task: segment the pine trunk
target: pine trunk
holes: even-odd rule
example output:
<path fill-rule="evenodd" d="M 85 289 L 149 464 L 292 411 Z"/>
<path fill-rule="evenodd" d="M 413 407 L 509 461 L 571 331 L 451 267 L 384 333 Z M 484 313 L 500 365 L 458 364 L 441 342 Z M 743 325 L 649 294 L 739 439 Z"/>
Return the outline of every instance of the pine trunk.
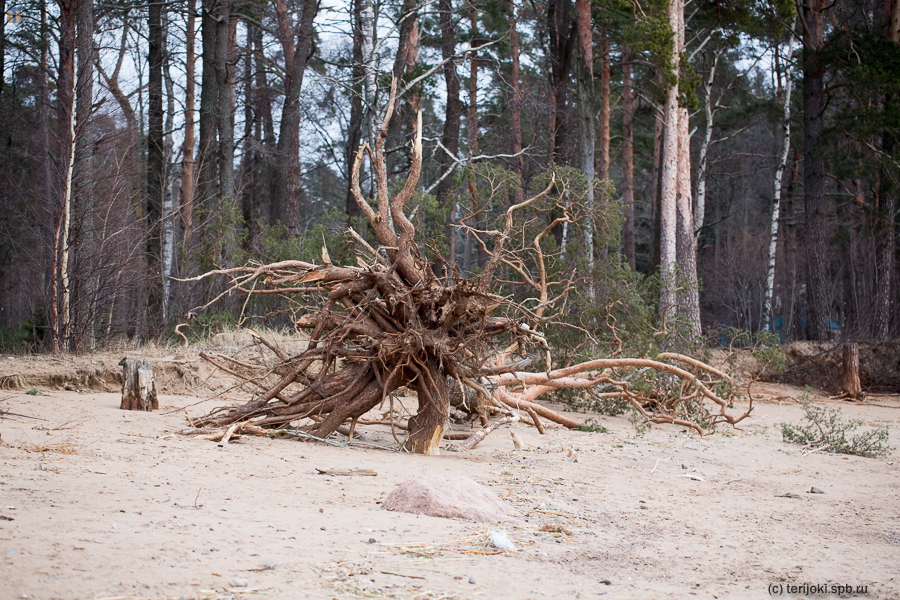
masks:
<path fill-rule="evenodd" d="M 888 340 L 891 334 L 891 317 L 896 300 L 893 277 L 896 249 L 895 220 L 898 189 L 896 182 L 886 174 L 882 179 L 886 183 L 879 192 L 878 203 L 874 210 L 875 264 L 873 338 L 880 340 Z M 900 0 L 894 0 L 885 3 L 883 7 L 886 11 L 881 20 L 888 40 L 896 46 L 900 44 Z M 884 131 L 881 136 L 881 146 L 885 156 L 894 156 L 896 141 L 890 131 Z M 884 98 L 884 114 L 891 114 L 896 105 L 897 94 L 886 94 Z"/>
<path fill-rule="evenodd" d="M 459 144 L 462 108 L 460 97 L 461 84 L 455 61 L 451 60 L 456 50 L 456 36 L 453 0 L 438 0 L 439 22 L 441 37 L 441 49 L 442 59 L 448 62 L 443 65 L 443 70 L 447 94 L 444 124 L 441 141 L 446 151 L 440 153 L 439 163 L 441 175 L 454 168 L 455 162 L 448 152 L 454 156 L 459 156 Z M 445 208 L 450 201 L 453 181 L 452 177 L 446 177 L 437 187 L 436 194 L 438 205 Z"/>
<path fill-rule="evenodd" d="M 363 36 L 361 16 L 362 0 L 353 0 L 352 5 L 352 84 L 350 88 L 350 110 L 346 144 L 344 148 L 344 164 L 348 183 L 346 193 L 345 210 L 348 220 L 352 222 L 362 216 L 362 212 L 354 198 L 353 194 L 350 174 L 353 169 L 354 160 L 362 138 L 363 116 L 363 95 L 362 81 L 364 76 L 363 63 Z"/>
<path fill-rule="evenodd" d="M 611 134 L 610 124 L 611 114 L 610 92 L 611 74 L 610 40 L 607 23 L 600 23 L 601 64 L 600 85 L 599 141 L 600 148 L 598 157 L 599 167 L 598 172 L 600 180 L 608 180 L 610 176 L 610 156 Z"/>
<path fill-rule="evenodd" d="M 623 155 L 623 173 L 622 196 L 625 220 L 623 227 L 623 251 L 632 272 L 636 272 L 635 240 L 634 183 L 634 94 L 632 76 L 632 56 L 626 44 L 623 48 L 622 63 L 622 76 L 623 80 L 622 103 Z"/>
<path fill-rule="evenodd" d="M 699 302 L 699 282 L 697 270 L 697 239 L 695 235 L 694 224 L 695 220 L 692 203 L 689 117 L 687 108 L 679 108 L 678 172 L 677 217 L 677 246 L 678 262 L 684 282 L 679 300 L 680 311 L 686 318 L 691 330 L 691 335 L 695 340 L 702 335 Z"/>
<path fill-rule="evenodd" d="M 72 192 L 75 162 L 77 85 L 75 65 L 76 30 L 75 0 L 60 0 L 58 55 L 59 73 L 57 84 L 58 105 L 57 109 L 59 133 L 58 137 L 61 142 L 63 162 L 60 169 L 63 174 L 63 180 L 60 189 L 60 216 L 56 227 L 53 283 L 53 293 L 51 313 L 54 318 L 54 351 L 70 349 L 70 304 L 71 294 L 69 272 Z"/>
<path fill-rule="evenodd" d="M 306 0 L 298 24 L 293 26 L 285 0 L 277 0 L 275 4 L 279 30 L 279 37 L 286 64 L 285 85 L 285 96 L 277 149 L 278 162 L 276 191 L 278 204 L 284 207 L 284 218 L 290 237 L 299 235 L 301 192 L 301 178 L 299 157 L 300 100 L 305 71 L 313 48 L 313 21 L 318 11 L 319 3 L 315 0 Z"/>
<path fill-rule="evenodd" d="M 675 37 L 675 46 L 670 65 L 676 79 L 666 87 L 664 115 L 664 140 L 661 159 L 660 210 L 659 216 L 660 230 L 660 272 L 661 282 L 659 312 L 663 321 L 675 316 L 676 301 L 677 229 L 678 210 L 679 164 L 679 132 L 680 110 L 678 100 L 679 92 L 677 79 L 680 50 L 678 33 L 681 22 L 680 16 L 683 11 L 681 0 L 671 0 L 666 11 L 669 23 Z"/>
<path fill-rule="evenodd" d="M 519 181 L 515 194 L 516 204 L 524 200 L 524 157 L 522 156 L 521 95 L 519 79 L 520 75 L 519 46 L 517 26 L 517 14 L 514 0 L 508 0 L 507 5 L 509 12 L 509 34 L 511 70 L 510 77 L 511 93 L 510 104 L 511 108 L 512 150 L 515 157 L 515 168 Z"/>
<path fill-rule="evenodd" d="M 162 2 L 150 2 L 148 6 L 148 108 L 146 218 L 147 240 L 145 253 L 148 276 L 147 308 L 152 331 L 156 331 L 161 321 L 163 299 L 161 265 L 161 228 L 165 175 L 163 90 L 163 68 L 164 58 Z"/>
<path fill-rule="evenodd" d="M 416 372 L 416 386 L 418 401 L 418 413 L 409 419 L 409 429 L 410 435 L 406 442 L 406 448 L 411 452 L 429 455 L 439 455 L 439 446 L 448 420 L 450 395 L 447 377 L 438 358 L 429 355 L 420 363 L 413 367 Z"/>
<path fill-rule="evenodd" d="M 185 103 L 184 110 L 185 126 L 184 141 L 182 147 L 182 178 L 180 192 L 180 211 L 183 229 L 182 236 L 182 243 L 185 248 L 189 247 L 193 231 L 193 226 L 195 175 L 194 147 L 195 143 L 195 48 L 196 26 L 196 0 L 188 0 L 187 11 L 185 74 L 186 83 L 185 90 Z"/>
<path fill-rule="evenodd" d="M 808 275 L 807 301 L 809 312 L 809 338 L 816 340 L 827 340 L 830 312 L 829 291 L 827 199 L 825 193 L 825 167 L 824 144 L 820 142 L 824 128 L 825 93 L 824 88 L 825 63 L 821 53 L 824 37 L 824 12 L 828 0 L 813 0 L 808 3 L 800 3 L 799 12 L 803 22 L 804 35 L 803 56 L 804 164 L 804 199 L 806 216 L 805 229 L 805 241 Z"/>
<path fill-rule="evenodd" d="M 217 33 L 217 20 L 226 18 L 222 11 L 222 5 L 214 0 L 202 0 L 201 21 L 201 42 L 202 78 L 200 92 L 199 125 L 199 146 L 197 155 L 199 170 L 199 177 L 196 183 L 199 190 L 199 202 L 203 206 L 219 196 L 219 170 L 217 108 L 220 91 L 216 73 L 217 67 L 215 54 Z"/>

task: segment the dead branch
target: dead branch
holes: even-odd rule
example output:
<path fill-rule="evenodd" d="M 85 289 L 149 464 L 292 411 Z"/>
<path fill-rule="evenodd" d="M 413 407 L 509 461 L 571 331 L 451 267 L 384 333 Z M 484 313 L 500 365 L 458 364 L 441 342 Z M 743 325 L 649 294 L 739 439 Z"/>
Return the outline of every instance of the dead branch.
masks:
<path fill-rule="evenodd" d="M 485 427 L 479 430 L 467 438 L 464 442 L 460 444 L 460 448 L 467 450 L 471 450 L 487 437 L 486 436 L 501 426 L 516 422 L 518 418 L 509 416 L 497 420 Z"/>

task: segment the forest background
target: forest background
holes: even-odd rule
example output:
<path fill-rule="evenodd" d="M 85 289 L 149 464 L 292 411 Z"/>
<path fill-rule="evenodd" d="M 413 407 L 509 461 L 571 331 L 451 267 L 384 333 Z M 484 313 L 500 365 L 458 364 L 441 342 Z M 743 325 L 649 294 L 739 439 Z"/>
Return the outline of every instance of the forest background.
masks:
<path fill-rule="evenodd" d="M 473 232 L 490 229 L 512 203 L 546 186 L 551 176 L 570 182 L 557 209 L 531 215 L 534 227 L 556 223 L 540 243 L 563 281 L 574 281 L 566 307 L 551 318 L 577 326 L 569 348 L 580 349 L 577 333 L 616 330 L 635 353 L 657 340 L 653 332 L 678 330 L 687 341 L 730 342 L 737 332 L 773 332 L 779 340 L 888 339 L 900 331 L 897 231 L 900 117 L 900 0 L 773 1 L 663 0 L 350 0 L 199 0 L 147 3 L 85 0 L 0 0 L 3 18 L 0 52 L 0 342 L 4 351 L 93 350 L 127 337 L 147 340 L 167 337 L 188 315 L 193 336 L 241 324 L 285 328 L 304 308 L 281 297 L 229 295 L 207 312 L 191 313 L 226 289 L 226 281 L 176 282 L 215 268 L 288 259 L 319 260 L 351 261 L 347 225 L 374 239 L 350 191 L 350 172 L 360 143 L 374 143 L 394 77 L 401 93 L 386 145 L 391 186 L 403 185 L 418 111 L 422 111 L 425 154 L 422 179 L 410 208 L 426 255 L 447 278 L 480 272 L 490 249 Z M 369 165 L 363 169 L 363 190 L 375 188 Z"/>

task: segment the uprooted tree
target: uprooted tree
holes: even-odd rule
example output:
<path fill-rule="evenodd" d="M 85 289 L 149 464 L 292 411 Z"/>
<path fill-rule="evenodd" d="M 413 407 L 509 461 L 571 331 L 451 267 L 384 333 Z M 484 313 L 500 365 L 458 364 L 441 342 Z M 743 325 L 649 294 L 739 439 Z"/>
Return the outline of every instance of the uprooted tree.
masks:
<path fill-rule="evenodd" d="M 543 429 L 541 418 L 572 428 L 581 424 L 533 402 L 542 394 L 559 389 L 582 389 L 600 397 L 625 399 L 648 422 L 682 424 L 703 433 L 719 422 L 735 424 L 747 415 L 729 415 L 729 376 L 707 364 L 679 354 L 665 353 L 652 360 L 611 357 L 553 369 L 549 345 L 540 330 L 551 320 L 558 322 L 569 293 L 579 282 L 574 269 L 555 259 L 563 268 L 550 273 L 545 240 L 561 228 L 566 234 L 592 215 L 575 199 L 565 180 L 551 177 L 547 186 L 530 198 L 515 202 L 501 213 L 496 229 L 487 228 L 477 206 L 455 225 L 473 236 L 487 259 L 478 276 L 461 277 L 451 263 L 425 259 L 406 207 L 415 192 L 422 166 L 421 113 L 419 117 L 408 176 L 400 192 L 390 195 L 383 148 L 396 97 L 393 89 L 374 149 L 362 144 L 356 156 L 351 183 L 354 198 L 370 224 L 377 246 L 350 228 L 357 265 L 335 266 L 323 246 L 321 265 L 295 260 L 214 270 L 193 280 L 219 275 L 229 278 L 229 288 L 200 311 L 230 293 L 289 295 L 303 300 L 293 320 L 296 327 L 309 332 L 305 350 L 294 355 L 255 333 L 256 342 L 270 354 L 271 362 L 252 363 L 222 354 L 204 354 L 205 358 L 258 390 L 247 404 L 217 409 L 193 424 L 198 427 L 270 429 L 294 428 L 323 439 L 349 424 L 351 436 L 359 418 L 404 386 L 416 391 L 418 407 L 407 423 L 406 449 L 415 453 L 437 454 L 448 420 L 452 388 L 471 391 L 478 402 L 484 433 L 491 431 L 490 415 L 500 413 L 506 421 L 522 420 Z M 373 170 L 375 198 L 371 204 L 361 192 L 360 169 L 367 153 Z M 525 372 L 520 369 L 536 354 L 544 363 L 542 372 Z M 512 285 L 530 292 L 527 299 L 497 292 Z M 658 374 L 655 385 L 646 385 L 647 372 Z M 540 204 L 547 210 L 533 211 Z"/>

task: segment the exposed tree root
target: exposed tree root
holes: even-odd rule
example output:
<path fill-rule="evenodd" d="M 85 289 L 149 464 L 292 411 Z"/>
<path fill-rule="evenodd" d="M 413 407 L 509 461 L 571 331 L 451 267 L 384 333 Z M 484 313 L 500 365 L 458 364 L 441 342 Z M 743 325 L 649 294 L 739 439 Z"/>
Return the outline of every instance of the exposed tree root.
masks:
<path fill-rule="evenodd" d="M 378 248 L 350 229 L 356 252 L 356 266 L 335 266 L 324 246 L 321 265 L 292 260 L 210 271 L 192 280 L 216 276 L 228 278 L 230 286 L 198 312 L 233 292 L 301 296 L 303 309 L 293 315 L 295 327 L 310 334 L 304 351 L 293 355 L 251 330 L 258 355 L 254 361 L 211 352 L 200 355 L 219 369 L 243 381 L 254 395 L 247 404 L 216 409 L 194 423 L 204 432 L 223 429 L 222 444 L 242 434 L 282 434 L 325 441 L 338 430 L 352 439 L 361 417 L 405 387 L 416 391 L 418 407 L 402 427 L 393 411 L 387 419 L 393 431 L 406 429 L 405 450 L 426 454 L 437 453 L 448 422 L 452 394 L 476 401 L 463 403 L 464 410 L 478 415 L 484 427 L 465 441 L 462 447 L 473 447 L 498 426 L 518 421 L 533 424 L 544 434 L 542 420 L 575 429 L 581 422 L 533 402 L 547 391 L 577 389 L 625 398 L 649 421 L 682 424 L 703 433 L 718 422 L 735 424 L 747 415 L 729 416 L 728 401 L 715 390 L 729 376 L 691 357 L 668 353 L 653 360 L 619 358 L 595 360 L 552 371 L 550 347 L 539 328 L 575 285 L 574 271 L 548 274 L 541 241 L 558 225 L 578 221 L 563 182 L 552 180 L 543 191 L 506 209 L 499 230 L 477 230 L 463 223 L 489 257 L 481 275 L 462 279 L 450 268 L 439 278 L 420 254 L 414 226 L 404 211 L 418 183 L 422 162 L 420 115 L 407 182 L 396 195 L 389 195 L 383 147 L 397 92 L 394 86 L 374 149 L 364 144 L 357 154 L 351 180 L 352 193 L 377 238 Z M 563 212 L 526 240 L 523 227 L 515 221 L 525 209 L 547 197 L 554 190 L 560 195 L 552 209 Z M 499 280 L 519 275 L 521 287 L 536 292 L 528 308 L 494 292 Z M 360 190 L 360 165 L 367 152 L 374 170 L 375 203 L 371 205 Z M 634 385 L 623 375 L 626 370 L 651 370 L 662 374 L 654 389 Z M 525 372 L 529 359 L 513 360 L 513 354 L 526 355 L 541 354 L 548 372 Z M 698 421 L 697 403 L 716 405 L 719 411 Z M 505 415 L 490 423 L 492 410 Z"/>

